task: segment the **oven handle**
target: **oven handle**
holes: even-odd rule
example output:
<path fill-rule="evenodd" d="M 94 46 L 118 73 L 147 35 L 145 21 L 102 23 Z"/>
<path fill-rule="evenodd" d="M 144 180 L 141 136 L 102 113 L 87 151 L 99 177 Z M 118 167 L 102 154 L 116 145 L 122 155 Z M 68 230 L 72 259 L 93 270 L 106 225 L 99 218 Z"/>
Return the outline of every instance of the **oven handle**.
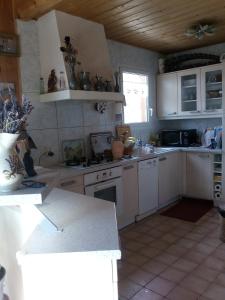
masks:
<path fill-rule="evenodd" d="M 93 190 L 97 191 L 107 188 L 112 187 L 116 185 L 116 182 L 114 181 L 110 181 L 110 183 L 99 184 L 93 188 L 95 189 Z"/>

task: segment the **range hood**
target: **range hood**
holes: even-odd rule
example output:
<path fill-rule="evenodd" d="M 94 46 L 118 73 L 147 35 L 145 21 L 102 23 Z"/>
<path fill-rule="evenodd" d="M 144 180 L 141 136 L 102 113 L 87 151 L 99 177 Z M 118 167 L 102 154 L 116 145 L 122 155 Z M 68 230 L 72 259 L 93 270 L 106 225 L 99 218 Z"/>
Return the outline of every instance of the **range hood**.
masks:
<path fill-rule="evenodd" d="M 90 73 L 93 78 L 97 74 L 102 76 L 106 80 L 113 82 L 113 71 L 111 65 L 107 42 L 103 25 L 74 16 L 59 11 L 53 10 L 37 20 L 39 37 L 40 53 L 41 75 L 44 79 L 46 91 L 47 88 L 48 77 L 52 69 L 55 69 L 57 75 L 59 76 L 60 72 L 64 72 L 66 83 L 66 90 L 51 93 L 43 94 L 39 97 L 42 102 L 47 102 L 67 100 L 92 101 L 109 101 L 125 103 L 125 99 L 124 95 L 120 93 L 108 92 L 85 91 L 79 90 L 69 90 L 68 79 L 68 73 L 67 66 L 64 60 L 63 54 L 60 50 L 60 48 L 64 43 L 65 36 L 70 36 L 72 45 L 78 50 L 78 59 L 81 63 L 81 66 L 76 66 L 78 72 L 83 70 Z"/>

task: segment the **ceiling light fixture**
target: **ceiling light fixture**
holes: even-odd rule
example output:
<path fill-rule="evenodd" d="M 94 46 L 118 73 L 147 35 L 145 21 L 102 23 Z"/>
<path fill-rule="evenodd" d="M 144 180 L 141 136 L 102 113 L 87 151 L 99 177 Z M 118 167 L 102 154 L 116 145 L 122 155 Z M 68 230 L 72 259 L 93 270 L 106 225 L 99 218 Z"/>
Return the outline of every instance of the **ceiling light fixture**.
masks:
<path fill-rule="evenodd" d="M 214 35 L 216 29 L 215 25 L 211 24 L 197 24 L 192 26 L 186 30 L 185 35 L 188 37 L 193 37 L 200 40 L 204 38 L 206 36 L 210 36 Z"/>

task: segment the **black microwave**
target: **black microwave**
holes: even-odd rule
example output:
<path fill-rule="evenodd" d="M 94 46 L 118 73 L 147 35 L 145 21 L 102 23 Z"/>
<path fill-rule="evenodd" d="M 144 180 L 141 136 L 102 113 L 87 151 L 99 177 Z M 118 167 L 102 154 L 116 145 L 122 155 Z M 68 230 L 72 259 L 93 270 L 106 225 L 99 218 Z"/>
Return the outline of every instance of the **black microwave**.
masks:
<path fill-rule="evenodd" d="M 197 130 L 195 129 L 191 129 L 187 130 L 162 130 L 160 133 L 160 138 L 161 144 L 162 146 L 171 147 L 183 147 L 196 146 L 197 144 Z"/>

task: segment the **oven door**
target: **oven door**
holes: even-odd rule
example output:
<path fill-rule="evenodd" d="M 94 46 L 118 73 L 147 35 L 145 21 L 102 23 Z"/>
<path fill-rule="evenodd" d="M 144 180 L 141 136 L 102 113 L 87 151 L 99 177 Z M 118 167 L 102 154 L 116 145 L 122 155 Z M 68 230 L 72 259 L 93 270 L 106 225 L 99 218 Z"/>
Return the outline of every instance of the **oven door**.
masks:
<path fill-rule="evenodd" d="M 123 215 L 122 214 L 123 209 L 122 202 L 122 180 L 121 178 L 117 178 L 115 179 L 114 179 L 99 183 L 91 185 L 85 187 L 85 193 L 86 195 L 101 199 L 115 203 L 116 207 L 117 216 Z"/>

